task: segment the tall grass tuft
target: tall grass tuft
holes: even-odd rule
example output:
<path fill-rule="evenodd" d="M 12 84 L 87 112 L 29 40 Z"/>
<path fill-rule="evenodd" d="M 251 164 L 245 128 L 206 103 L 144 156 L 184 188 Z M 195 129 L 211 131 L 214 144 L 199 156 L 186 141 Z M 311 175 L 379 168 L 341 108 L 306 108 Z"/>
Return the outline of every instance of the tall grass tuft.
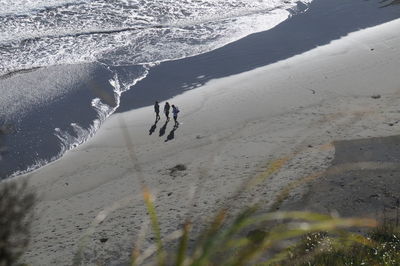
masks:
<path fill-rule="evenodd" d="M 153 230 L 154 233 L 156 238 L 157 244 L 157 249 L 158 265 L 165 265 L 165 254 L 164 245 L 162 241 L 161 234 L 161 232 L 159 224 L 155 207 L 153 203 L 152 195 L 151 194 L 146 187 L 144 190 L 144 198 L 146 205 L 150 218 Z"/>
<path fill-rule="evenodd" d="M 341 218 L 309 212 L 294 211 L 288 212 L 276 212 L 258 215 L 256 206 L 244 210 L 234 217 L 229 218 L 229 214 L 225 209 L 219 210 L 202 232 L 198 235 L 190 236 L 191 223 L 186 220 L 178 235 L 177 247 L 175 252 L 165 251 L 164 247 L 167 241 L 175 238 L 165 237 L 162 241 L 155 209 L 148 191 L 145 194 L 145 200 L 152 225 L 153 231 L 156 237 L 156 243 L 153 247 L 153 254 L 146 250 L 133 258 L 132 265 L 136 265 L 142 263 L 160 265 L 187 265 L 194 266 L 217 265 L 291 265 L 307 263 L 315 259 L 318 265 L 328 265 L 326 264 L 319 264 L 322 259 L 329 261 L 330 257 L 339 255 L 322 256 L 329 251 L 351 250 L 355 247 L 371 250 L 376 247 L 374 237 L 365 237 L 359 234 L 351 233 L 349 229 L 353 227 L 376 227 L 376 220 L 356 218 Z M 188 248 L 188 238 L 195 238 L 193 246 Z M 141 256 L 147 253 L 146 257 Z"/>

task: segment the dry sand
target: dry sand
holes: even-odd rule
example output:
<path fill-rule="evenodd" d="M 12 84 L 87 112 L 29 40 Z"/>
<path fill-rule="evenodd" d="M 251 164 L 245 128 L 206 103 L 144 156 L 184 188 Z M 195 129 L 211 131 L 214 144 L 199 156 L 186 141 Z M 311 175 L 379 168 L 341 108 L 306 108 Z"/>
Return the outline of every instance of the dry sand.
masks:
<path fill-rule="evenodd" d="M 154 120 L 152 106 L 114 115 L 104 124 L 95 137 L 55 162 L 26 176 L 42 198 L 35 209 L 36 215 L 32 230 L 32 242 L 23 260 L 33 265 L 70 265 L 80 243 L 84 243 L 84 264 L 119 265 L 129 259 L 130 249 L 148 223 L 141 191 L 143 183 L 149 187 L 154 196 L 164 235 L 178 229 L 187 216 L 199 226 L 205 222 L 218 207 L 227 206 L 233 210 L 260 201 L 265 208 L 310 208 L 325 211 L 335 210 L 344 215 L 365 215 L 370 205 L 368 197 L 379 199 L 381 192 L 373 192 L 379 182 L 373 173 L 389 169 L 398 172 L 397 160 L 365 155 L 359 160 L 353 159 L 345 168 L 336 167 L 343 163 L 340 158 L 348 153 L 344 148 L 335 156 L 335 147 L 346 147 L 347 143 L 333 141 L 396 135 L 400 125 L 400 109 L 397 104 L 400 93 L 400 31 L 400 19 L 351 34 L 329 44 L 280 62 L 237 75 L 212 81 L 201 87 L 168 100 L 181 108 L 179 128 L 173 130 L 172 121 L 168 124 L 164 135 L 160 137 L 159 132 L 165 121 L 162 117 L 153 134 L 148 134 Z M 257 176 L 264 178 L 262 183 L 232 198 L 243 182 Z M 366 185 L 360 175 L 352 186 L 345 178 L 352 179 L 349 172 L 361 169 L 371 170 Z M 353 195 L 363 190 L 370 183 L 370 188 L 355 206 Z M 151 234 L 147 233 L 143 241 L 144 246 L 152 242 Z M 178 164 L 186 165 L 186 170 L 170 170 Z M 267 174 L 271 164 L 279 168 L 271 175 Z M 333 178 L 338 184 L 331 190 L 328 178 Z M 359 156 L 354 145 L 352 158 Z M 370 97 L 376 94 L 382 96 L 377 99 Z M 380 154 L 386 154 L 386 150 L 379 150 Z M 324 181 L 321 186 L 314 182 Z"/>

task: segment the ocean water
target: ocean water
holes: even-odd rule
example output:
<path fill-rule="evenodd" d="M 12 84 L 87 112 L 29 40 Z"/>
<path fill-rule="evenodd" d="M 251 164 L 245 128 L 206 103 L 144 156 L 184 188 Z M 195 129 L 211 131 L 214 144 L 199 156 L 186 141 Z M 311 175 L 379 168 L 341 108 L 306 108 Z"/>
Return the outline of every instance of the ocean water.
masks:
<path fill-rule="evenodd" d="M 269 29 L 286 19 L 296 9 L 297 0 L 92 0 L 0 0 L 0 127 L 0 179 L 33 170 L 62 156 L 65 152 L 89 139 L 109 116 L 117 110 L 124 91 L 131 89 L 138 81 L 145 78 L 152 67 L 164 61 L 179 59 L 211 51 L 253 33 Z M 115 71 L 122 66 L 125 71 Z"/>

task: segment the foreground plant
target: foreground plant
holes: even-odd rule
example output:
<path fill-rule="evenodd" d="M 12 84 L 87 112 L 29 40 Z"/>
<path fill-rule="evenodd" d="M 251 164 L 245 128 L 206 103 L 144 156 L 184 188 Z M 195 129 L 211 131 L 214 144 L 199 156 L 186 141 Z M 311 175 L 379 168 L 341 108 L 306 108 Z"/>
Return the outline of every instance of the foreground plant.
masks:
<path fill-rule="evenodd" d="M 323 254 L 321 247 L 326 246 L 328 242 L 331 250 L 350 247 L 354 245 L 367 247 L 371 249 L 375 247 L 374 239 L 365 237 L 361 235 L 352 233 L 347 230 L 352 227 L 373 227 L 377 225 L 376 221 L 371 219 L 349 218 L 341 218 L 309 212 L 294 211 L 290 212 L 275 212 L 262 215 L 256 214 L 256 208 L 250 208 L 243 211 L 232 219 L 228 219 L 228 214 L 226 210 L 220 210 L 211 221 L 202 234 L 196 236 L 194 247 L 188 248 L 188 241 L 190 237 L 191 222 L 185 222 L 182 229 L 162 239 L 154 205 L 150 193 L 145 191 L 145 200 L 151 221 L 156 243 L 142 252 L 135 250 L 132 257 L 132 265 L 141 265 L 144 261 L 148 263 L 152 261 L 157 265 L 189 265 L 193 266 L 210 265 L 279 265 L 295 258 L 300 263 L 310 260 L 310 254 L 316 255 Z M 317 243 L 318 248 L 314 248 L 304 254 L 297 252 L 304 243 L 304 236 Z M 165 247 L 165 241 L 172 241 L 178 239 L 176 252 L 166 252 Z M 314 238 L 310 238 L 310 234 L 315 234 L 319 232 L 325 232 Z M 155 262 L 153 257 L 154 253 L 157 254 Z"/>

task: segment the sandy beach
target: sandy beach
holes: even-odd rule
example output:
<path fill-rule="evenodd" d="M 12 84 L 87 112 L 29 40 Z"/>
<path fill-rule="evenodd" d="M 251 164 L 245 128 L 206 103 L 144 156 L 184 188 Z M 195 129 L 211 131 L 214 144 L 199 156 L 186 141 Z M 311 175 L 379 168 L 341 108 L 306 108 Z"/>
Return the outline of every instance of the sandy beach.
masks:
<path fill-rule="evenodd" d="M 299 49 L 284 55 L 285 47 L 275 47 L 277 56 L 269 61 L 261 60 L 248 68 L 244 66 L 218 74 L 210 80 L 178 95 L 170 91 L 159 99 L 162 105 L 167 101 L 180 107 L 179 127 L 173 128 L 173 121 L 167 123 L 164 116 L 155 124 L 149 94 L 145 106 L 127 111 L 121 103 L 121 109 L 107 120 L 93 138 L 77 148 L 69 151 L 60 159 L 27 175 L 18 177 L 29 181 L 40 197 L 35 209 L 31 243 L 22 260 L 31 265 L 71 265 L 79 248 L 83 247 L 84 265 L 123 265 L 128 261 L 132 247 L 144 232 L 143 247 L 153 243 L 142 195 L 143 185 L 147 186 L 154 196 L 163 235 L 176 231 L 188 217 L 195 222 L 194 230 L 198 231 L 217 209 L 224 206 L 234 211 L 258 202 L 264 211 L 283 209 L 307 209 L 324 212 L 336 212 L 342 216 L 356 215 L 378 218 L 383 209 L 394 208 L 400 186 L 396 180 L 400 157 L 395 145 L 400 145 L 398 134 L 400 115 L 398 100 L 400 93 L 400 31 L 400 20 L 381 21 L 386 12 L 391 16 L 400 10 L 398 6 L 388 7 L 389 11 L 378 9 L 376 17 L 369 17 L 372 25 L 360 24 L 361 18 L 338 34 L 327 34 L 318 39 L 317 31 L 298 44 Z M 338 8 L 329 15 L 311 13 L 297 19 L 315 23 L 327 16 L 330 23 L 342 13 L 351 13 L 358 5 Z M 244 191 L 243 184 L 255 177 L 260 183 Z M 254 35 L 255 40 L 262 35 Z M 173 82 L 165 84 L 173 87 Z"/>

